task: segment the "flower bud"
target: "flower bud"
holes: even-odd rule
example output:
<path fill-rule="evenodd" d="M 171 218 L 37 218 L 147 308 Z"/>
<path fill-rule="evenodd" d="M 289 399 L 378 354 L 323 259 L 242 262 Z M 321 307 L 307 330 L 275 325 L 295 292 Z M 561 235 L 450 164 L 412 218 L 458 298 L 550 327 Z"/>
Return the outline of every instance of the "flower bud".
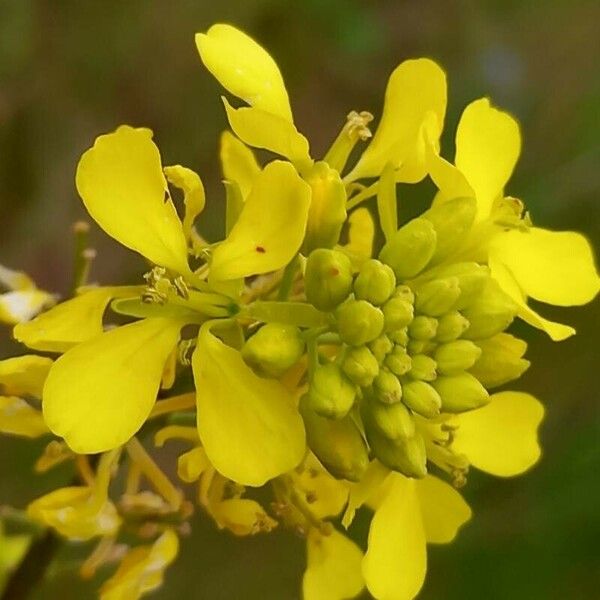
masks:
<path fill-rule="evenodd" d="M 406 348 L 408 353 L 412 356 L 418 354 L 425 354 L 429 353 L 435 349 L 437 345 L 435 342 L 428 340 L 410 340 Z"/>
<path fill-rule="evenodd" d="M 379 363 L 383 362 L 386 356 L 392 351 L 394 347 L 393 343 L 387 335 L 383 334 L 376 339 L 369 343 L 369 347 L 378 362 Z"/>
<path fill-rule="evenodd" d="M 409 339 L 407 327 L 405 327 L 400 329 L 391 331 L 387 333 L 389 338 L 393 343 L 401 346 L 406 347 L 409 342 Z"/>
<path fill-rule="evenodd" d="M 402 346 L 396 346 L 392 352 L 385 358 L 384 364 L 391 372 L 397 376 L 401 376 L 404 375 L 410 371 L 412 364 L 411 358 Z"/>
<path fill-rule="evenodd" d="M 394 374 L 386 370 L 381 370 L 373 382 L 373 391 L 376 399 L 384 403 L 390 404 L 401 401 L 402 396 L 402 388 L 399 380 Z"/>
<path fill-rule="evenodd" d="M 477 345 L 481 350 L 481 355 L 470 371 L 485 387 L 490 388 L 498 386 L 520 377 L 530 366 L 530 362 L 522 357 L 526 351 L 527 345 L 524 341 L 505 333 L 500 333 L 495 336 L 485 340 L 477 340 Z"/>
<path fill-rule="evenodd" d="M 340 251 L 321 248 L 311 252 L 307 260 L 304 278 L 305 284 L 305 291 L 308 302 L 320 310 L 328 312 L 333 310 L 349 296 L 352 288 L 352 268 L 350 259 Z"/>
<path fill-rule="evenodd" d="M 303 249 L 304 254 L 308 254 L 316 248 L 332 248 L 338 242 L 342 227 L 346 219 L 346 204 L 347 198 L 344 185 L 337 171 L 329 167 L 326 163 L 321 161 L 314 164 L 312 168 L 305 178 L 312 191 L 311 201 L 306 228 L 306 232 Z"/>
<path fill-rule="evenodd" d="M 365 346 L 350 348 L 347 353 L 342 364 L 342 370 L 352 382 L 361 387 L 365 387 L 370 386 L 377 375 L 379 371 L 379 364 L 376 358 L 370 350 Z"/>
<path fill-rule="evenodd" d="M 396 287 L 393 293 L 393 297 L 397 297 L 401 298 L 405 300 L 411 304 L 414 304 L 415 300 L 415 296 L 413 290 L 407 285 L 402 284 Z"/>
<path fill-rule="evenodd" d="M 417 380 L 407 381 L 402 383 L 403 391 L 403 401 L 405 405 L 416 413 L 427 418 L 433 418 L 439 415 L 441 407 L 441 398 L 437 391 L 429 384 L 423 381 Z"/>
<path fill-rule="evenodd" d="M 421 216 L 432 223 L 437 235 L 436 249 L 432 260 L 436 262 L 446 257 L 459 247 L 464 240 L 474 221 L 476 213 L 476 202 L 474 198 L 457 198 L 434 205 Z"/>
<path fill-rule="evenodd" d="M 463 311 L 463 315 L 469 320 L 470 326 L 462 336 L 466 339 L 477 340 L 491 337 L 507 328 L 513 320 L 517 312 L 517 308 L 513 300 L 505 293 L 501 289 L 495 280 L 489 278 L 486 286 L 476 299 Z"/>
<path fill-rule="evenodd" d="M 436 378 L 437 374 L 436 370 L 437 366 L 436 361 L 430 357 L 424 354 L 417 354 L 412 356 L 412 366 L 410 372 L 410 376 L 414 379 L 425 381 L 432 381 Z"/>
<path fill-rule="evenodd" d="M 361 433 L 350 415 L 338 420 L 334 420 L 321 417 L 308 407 L 309 402 L 306 395 L 300 399 L 299 409 L 305 424 L 308 445 L 319 460 L 334 477 L 358 482 L 364 474 L 369 464 L 368 450 Z"/>
<path fill-rule="evenodd" d="M 475 344 L 468 340 L 457 340 L 438 346 L 435 352 L 434 356 L 438 366 L 439 373 L 443 375 L 453 375 L 469 369 L 476 363 L 481 354 L 481 349 Z"/>
<path fill-rule="evenodd" d="M 455 304 L 461 293 L 457 277 L 450 277 L 442 279 L 435 279 L 424 284 L 418 288 L 416 292 L 415 309 L 420 313 L 434 317 L 440 316 L 448 312 Z"/>
<path fill-rule="evenodd" d="M 371 424 L 385 437 L 393 440 L 411 438 L 415 433 L 415 424 L 413 419 L 407 408 L 400 402 L 392 404 L 385 404 L 375 400 L 370 400 L 365 402 L 362 408 L 363 420 Z"/>
<path fill-rule="evenodd" d="M 428 341 L 436 336 L 438 321 L 434 318 L 421 315 L 416 317 L 415 317 L 408 327 L 408 333 L 411 338 L 415 340 Z"/>
<path fill-rule="evenodd" d="M 458 279 L 458 286 L 460 289 L 460 294 L 454 306 L 455 309 L 460 310 L 472 303 L 481 293 L 485 287 L 490 277 L 488 268 L 472 261 L 471 262 L 455 263 L 435 269 L 435 278 L 454 277 Z"/>
<path fill-rule="evenodd" d="M 362 264 L 354 283 L 355 298 L 365 300 L 374 305 L 380 305 L 390 298 L 396 286 L 396 281 L 394 273 L 390 267 L 375 259 L 370 259 Z"/>
<path fill-rule="evenodd" d="M 442 408 L 443 412 L 458 413 L 480 408 L 489 402 L 489 395 L 486 390 L 476 378 L 468 373 L 463 373 L 456 375 L 439 377 L 432 384 L 440 395 L 442 402 Z"/>
<path fill-rule="evenodd" d="M 379 256 L 380 260 L 389 265 L 393 270 L 397 279 L 402 280 L 414 277 L 425 268 L 433 256 L 436 245 L 436 232 L 430 221 L 422 218 L 416 218 L 400 228 L 384 246 Z"/>
<path fill-rule="evenodd" d="M 363 345 L 377 338 L 382 332 L 384 324 L 384 317 L 382 311 L 367 302 L 363 300 L 349 300 L 339 307 L 336 312 L 337 328 L 342 340 L 350 345 L 357 346 Z"/>
<path fill-rule="evenodd" d="M 413 305 L 403 298 L 394 296 L 385 303 L 382 308 L 384 319 L 386 332 L 392 332 L 405 327 L 412 321 L 414 313 Z"/>
<path fill-rule="evenodd" d="M 297 327 L 289 325 L 274 323 L 269 323 L 260 328 L 254 335 L 247 340 L 242 349 L 241 353 L 246 363 L 250 366 L 260 375 L 272 377 L 279 377 L 300 359 L 304 351 L 304 342 Z"/>
<path fill-rule="evenodd" d="M 391 440 L 382 435 L 375 427 L 371 427 L 366 430 L 368 442 L 374 454 L 381 463 L 390 469 L 401 473 L 408 477 L 415 478 L 422 478 L 426 476 L 427 472 L 426 464 L 427 460 L 425 444 L 421 435 L 417 433 L 412 437 L 406 439 L 402 438 L 395 440 Z"/>
<path fill-rule="evenodd" d="M 443 343 L 452 341 L 462 336 L 462 334 L 469 328 L 469 321 L 461 314 L 457 311 L 452 311 L 438 318 L 438 325 L 435 338 L 437 342 Z"/>
<path fill-rule="evenodd" d="M 337 364 L 330 362 L 316 368 L 312 376 L 308 393 L 310 408 L 321 416 L 332 419 L 339 419 L 345 416 L 353 406 L 356 395 L 356 389 L 352 382 L 344 375 Z"/>

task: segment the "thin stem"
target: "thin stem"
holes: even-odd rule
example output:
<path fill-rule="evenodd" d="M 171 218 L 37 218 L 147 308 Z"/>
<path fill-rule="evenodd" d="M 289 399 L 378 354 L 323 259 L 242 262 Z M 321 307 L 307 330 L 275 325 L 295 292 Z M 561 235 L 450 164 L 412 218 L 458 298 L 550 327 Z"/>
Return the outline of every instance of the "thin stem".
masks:
<path fill-rule="evenodd" d="M 196 399 L 194 393 L 186 393 L 177 396 L 157 401 L 149 417 L 150 419 L 174 412 L 190 410 L 195 407 Z"/>
<path fill-rule="evenodd" d="M 298 255 L 296 254 L 292 260 L 285 268 L 278 292 L 277 299 L 280 301 L 284 301 L 288 299 L 290 292 L 294 282 L 295 276 L 296 271 L 298 263 Z"/>
<path fill-rule="evenodd" d="M 354 196 L 347 202 L 346 207 L 347 211 L 351 210 L 364 201 L 376 195 L 378 190 L 379 182 L 377 181 Z"/>

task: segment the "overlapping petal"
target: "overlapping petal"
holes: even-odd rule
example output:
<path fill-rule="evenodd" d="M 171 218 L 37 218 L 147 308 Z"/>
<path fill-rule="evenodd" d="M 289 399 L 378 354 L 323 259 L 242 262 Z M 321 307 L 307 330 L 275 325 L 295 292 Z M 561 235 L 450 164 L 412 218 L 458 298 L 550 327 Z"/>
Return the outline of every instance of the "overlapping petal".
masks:
<path fill-rule="evenodd" d="M 41 398 L 42 389 L 49 370 L 52 365 L 52 361 L 50 358 L 34 355 L 26 355 L 15 357 L 0 361 L 0 390 L 5 394 L 21 396 L 24 395 L 29 395 L 37 398 Z"/>
<path fill-rule="evenodd" d="M 228 131 L 224 131 L 221 136 L 220 151 L 220 158 L 223 174 L 226 181 L 234 182 L 238 185 L 244 200 L 247 198 L 253 185 L 255 179 L 261 170 L 251 149 L 249 148 L 241 141 Z"/>
<path fill-rule="evenodd" d="M 292 165 L 281 161 L 274 161 L 267 166 L 256 179 L 251 192 L 237 221 L 226 240 L 215 249 L 211 265 L 211 278 L 215 280 L 229 280 L 273 271 L 285 266 L 293 257 L 301 246 L 304 236 L 311 199 L 311 187 L 299 177 Z"/>

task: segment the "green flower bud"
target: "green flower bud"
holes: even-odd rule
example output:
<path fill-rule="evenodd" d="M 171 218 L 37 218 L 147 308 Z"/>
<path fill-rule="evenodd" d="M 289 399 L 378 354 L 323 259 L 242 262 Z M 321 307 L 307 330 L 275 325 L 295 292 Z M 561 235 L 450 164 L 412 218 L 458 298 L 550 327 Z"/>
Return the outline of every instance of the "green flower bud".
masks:
<path fill-rule="evenodd" d="M 478 297 L 463 311 L 463 315 L 469 320 L 470 326 L 462 336 L 466 339 L 477 340 L 491 337 L 501 332 L 508 327 L 515 317 L 517 310 L 516 304 L 507 294 L 503 292 L 495 280 L 489 278 L 485 287 Z"/>
<path fill-rule="evenodd" d="M 376 358 L 370 350 L 365 346 L 350 348 L 347 353 L 342 364 L 342 370 L 352 382 L 361 387 L 365 387 L 370 386 L 377 375 L 379 371 L 379 364 Z"/>
<path fill-rule="evenodd" d="M 434 356 L 438 366 L 439 373 L 443 375 L 453 375 L 469 369 L 473 366 L 481 355 L 481 349 L 475 344 L 468 340 L 457 340 L 438 346 L 435 352 Z"/>
<path fill-rule="evenodd" d="M 344 375 L 338 365 L 330 362 L 316 368 L 312 376 L 308 394 L 311 409 L 321 416 L 333 419 L 339 419 L 345 416 L 353 406 L 356 395 L 356 389 L 352 382 Z"/>
<path fill-rule="evenodd" d="M 350 345 L 357 346 L 363 345 L 377 338 L 382 332 L 384 324 L 384 317 L 382 311 L 367 302 L 363 300 L 349 300 L 339 307 L 336 312 L 337 325 L 338 331 L 342 340 Z"/>
<path fill-rule="evenodd" d="M 493 388 L 518 378 L 525 372 L 531 363 L 522 357 L 526 351 L 527 345 L 524 341 L 505 333 L 500 333 L 491 338 L 477 341 L 477 345 L 481 350 L 481 356 L 469 371 L 487 388 Z"/>
<path fill-rule="evenodd" d="M 401 401 L 402 396 L 402 388 L 399 380 L 394 374 L 386 370 L 381 370 L 373 382 L 373 391 L 377 400 L 384 403 L 390 404 Z"/>
<path fill-rule="evenodd" d="M 246 363 L 250 366 L 260 375 L 272 377 L 279 377 L 299 360 L 304 352 L 304 342 L 300 335 L 300 330 L 294 326 L 275 323 L 271 323 L 263 326 L 251 337 L 245 343 L 241 352 Z"/>
<path fill-rule="evenodd" d="M 435 342 L 428 340 L 410 340 L 406 348 L 408 352 L 411 356 L 419 354 L 426 354 L 432 352 L 438 346 Z"/>
<path fill-rule="evenodd" d="M 403 401 L 406 406 L 416 413 L 427 418 L 433 418 L 439 415 L 442 402 L 439 394 L 431 385 L 423 381 L 417 380 L 403 382 Z"/>
<path fill-rule="evenodd" d="M 436 372 L 437 365 L 435 360 L 424 354 L 412 355 L 412 366 L 410 372 L 411 377 L 418 380 L 429 381 L 433 381 L 437 376 L 437 370 Z"/>
<path fill-rule="evenodd" d="M 390 469 L 401 473 L 408 477 L 415 478 L 422 478 L 426 476 L 427 472 L 426 464 L 427 460 L 425 444 L 421 435 L 417 433 L 412 437 L 406 439 L 402 438 L 395 440 L 390 440 L 379 432 L 374 426 L 366 430 L 368 442 L 374 455 L 384 465 Z"/>
<path fill-rule="evenodd" d="M 328 312 L 333 310 L 349 296 L 352 288 L 352 268 L 350 260 L 346 255 L 338 251 L 321 248 L 311 252 L 307 260 L 304 278 L 305 284 L 305 291 L 308 302 L 320 310 Z"/>
<path fill-rule="evenodd" d="M 383 334 L 376 339 L 369 343 L 369 347 L 376 359 L 379 363 L 383 362 L 386 356 L 392 351 L 394 347 L 393 343 L 387 335 Z"/>
<path fill-rule="evenodd" d="M 384 246 L 379 256 L 380 260 L 389 265 L 393 270 L 397 279 L 402 280 L 414 277 L 426 267 L 435 252 L 436 242 L 436 232 L 430 221 L 422 218 L 416 218 L 409 222 L 397 231 L 394 235 Z"/>
<path fill-rule="evenodd" d="M 427 341 L 435 337 L 437 331 L 438 321 L 434 318 L 421 315 L 416 317 L 415 317 L 408 327 L 408 333 L 410 337 L 415 340 Z"/>
<path fill-rule="evenodd" d="M 438 326 L 435 338 L 437 341 L 443 343 L 452 341 L 462 336 L 462 334 L 469 328 L 469 321 L 461 314 L 457 311 L 453 311 L 444 315 L 438 319 Z"/>
<path fill-rule="evenodd" d="M 457 375 L 440 377 L 432 383 L 442 399 L 442 409 L 444 412 L 457 413 L 468 411 L 481 407 L 488 403 L 489 399 L 489 395 L 486 390 L 476 378 L 468 373 L 461 373 Z"/>
<path fill-rule="evenodd" d="M 456 198 L 435 205 L 421 216 L 430 221 L 435 229 L 437 236 L 436 249 L 432 260 L 436 262 L 448 256 L 464 242 L 466 235 L 471 228 L 475 218 L 477 208 L 475 198 Z"/>
<path fill-rule="evenodd" d="M 393 297 L 397 297 L 401 298 L 405 300 L 411 304 L 414 304 L 415 300 L 415 296 L 413 290 L 407 285 L 402 284 L 396 287 L 393 293 Z"/>
<path fill-rule="evenodd" d="M 306 232 L 303 249 L 304 254 L 308 254 L 316 248 L 331 248 L 338 242 L 342 227 L 346 219 L 346 204 L 347 198 L 344 185 L 337 170 L 329 168 L 326 162 L 316 162 L 305 178 L 312 190 L 311 203 L 307 221 Z"/>
<path fill-rule="evenodd" d="M 306 395 L 300 399 L 299 407 L 305 426 L 308 446 L 321 462 L 334 477 L 358 482 L 364 474 L 369 464 L 368 449 L 361 433 L 350 415 L 338 420 L 333 420 L 321 417 L 309 408 L 309 401 Z"/>
<path fill-rule="evenodd" d="M 395 289 L 396 281 L 394 273 L 390 267 L 375 259 L 370 259 L 362 264 L 358 274 L 354 282 L 354 292 L 356 298 L 365 300 L 375 305 L 380 305 L 390 298 Z"/>
<path fill-rule="evenodd" d="M 394 296 L 385 303 L 382 308 L 384 319 L 386 332 L 392 332 L 405 327 L 412 321 L 414 313 L 414 309 L 413 305 L 403 298 Z"/>
<path fill-rule="evenodd" d="M 406 351 L 402 346 L 396 346 L 392 352 L 385 359 L 384 364 L 391 372 L 397 376 L 402 376 L 409 372 L 412 366 L 412 360 Z"/>
<path fill-rule="evenodd" d="M 408 331 L 407 327 L 405 327 L 400 329 L 391 331 L 387 333 L 390 340 L 396 344 L 401 346 L 406 347 L 409 341 Z"/>
<path fill-rule="evenodd" d="M 400 402 L 392 404 L 384 404 L 376 400 L 371 400 L 364 403 L 362 409 L 363 421 L 367 422 L 378 430 L 383 435 L 387 438 L 394 440 L 411 438 L 415 433 L 415 424 L 413 418 L 407 408 Z"/>
<path fill-rule="evenodd" d="M 434 317 L 440 316 L 448 312 L 455 304 L 461 293 L 457 277 L 450 277 L 442 279 L 435 279 L 424 284 L 417 289 L 416 294 L 415 309 L 420 313 Z"/>

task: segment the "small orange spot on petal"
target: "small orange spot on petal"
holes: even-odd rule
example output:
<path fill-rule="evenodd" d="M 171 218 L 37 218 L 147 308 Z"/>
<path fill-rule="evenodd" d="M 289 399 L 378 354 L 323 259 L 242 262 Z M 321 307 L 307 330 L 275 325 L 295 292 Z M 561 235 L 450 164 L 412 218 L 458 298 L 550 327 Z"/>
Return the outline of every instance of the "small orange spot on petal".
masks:
<path fill-rule="evenodd" d="M 264 254 L 266 251 L 266 250 L 263 246 L 258 245 L 255 249 L 258 253 Z"/>

